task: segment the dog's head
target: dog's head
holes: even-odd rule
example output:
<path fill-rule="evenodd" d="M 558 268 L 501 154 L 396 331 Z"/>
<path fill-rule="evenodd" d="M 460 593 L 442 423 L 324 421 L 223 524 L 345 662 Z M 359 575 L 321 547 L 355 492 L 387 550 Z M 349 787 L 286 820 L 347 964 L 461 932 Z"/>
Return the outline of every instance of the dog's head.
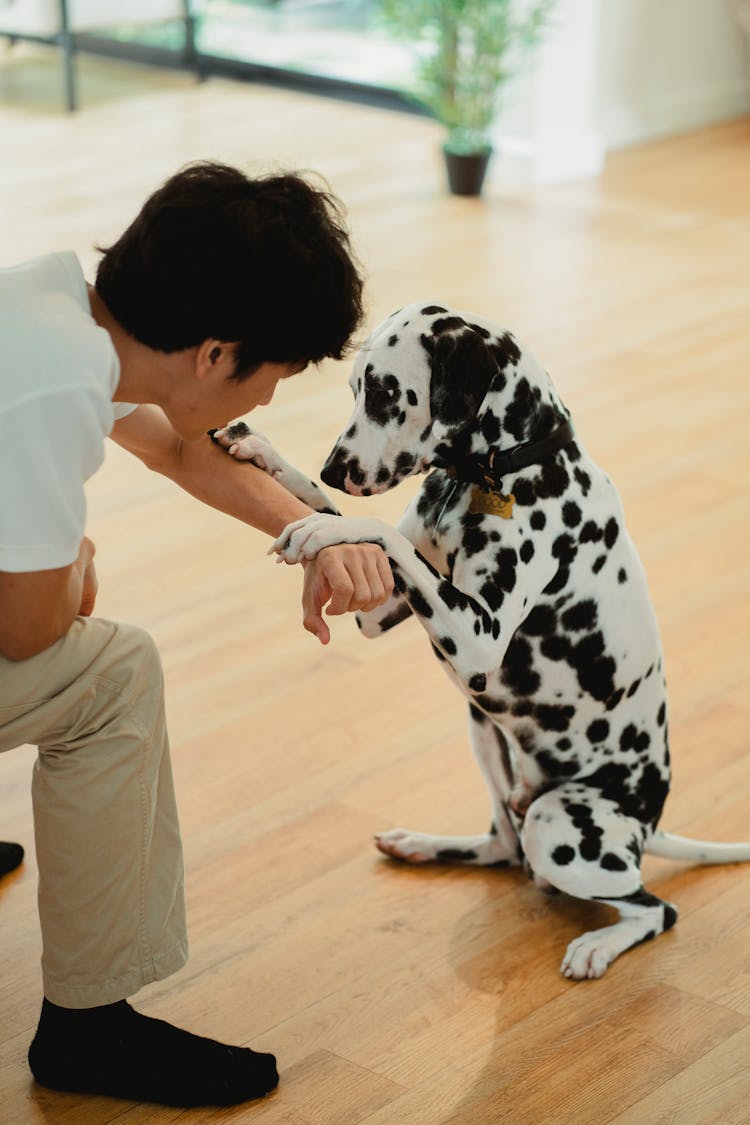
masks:
<path fill-rule="evenodd" d="M 505 370 L 518 364 L 521 352 L 509 333 L 494 333 L 471 316 L 424 302 L 410 305 L 389 317 L 371 334 L 358 353 L 350 381 L 355 400 L 352 416 L 328 457 L 321 474 L 323 482 L 357 496 L 384 492 L 409 476 L 426 471 L 437 457 L 449 459 L 451 453 L 470 451 L 473 433 L 497 442 L 502 427 L 486 401 L 489 391 L 501 391 L 506 382 Z"/>

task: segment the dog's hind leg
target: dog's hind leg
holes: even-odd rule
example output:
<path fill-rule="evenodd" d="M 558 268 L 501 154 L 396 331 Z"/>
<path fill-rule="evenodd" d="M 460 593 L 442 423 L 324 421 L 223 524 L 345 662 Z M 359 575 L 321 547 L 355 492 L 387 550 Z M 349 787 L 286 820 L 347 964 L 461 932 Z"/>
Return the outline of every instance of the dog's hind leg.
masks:
<path fill-rule="evenodd" d="M 492 805 L 492 823 L 489 832 L 468 836 L 438 836 L 401 829 L 395 829 L 376 836 L 376 846 L 384 854 L 413 863 L 440 862 L 453 862 L 476 866 L 508 865 L 521 863 L 518 839 L 506 808 L 507 797 L 510 790 L 509 767 L 507 761 L 507 748 L 501 734 L 477 708 L 470 706 L 469 730 L 473 750 L 490 793 Z"/>
<path fill-rule="evenodd" d="M 621 919 L 615 924 L 583 934 L 569 943 L 560 971 L 568 978 L 580 980 L 600 977 L 621 953 L 670 929 L 677 919 L 677 908 L 646 891 L 642 886 L 640 868 L 645 826 L 595 789 L 571 781 L 542 795 L 532 803 L 527 813 L 521 835 L 525 856 L 535 875 L 563 892 L 578 898 L 607 903 L 618 910 Z"/>

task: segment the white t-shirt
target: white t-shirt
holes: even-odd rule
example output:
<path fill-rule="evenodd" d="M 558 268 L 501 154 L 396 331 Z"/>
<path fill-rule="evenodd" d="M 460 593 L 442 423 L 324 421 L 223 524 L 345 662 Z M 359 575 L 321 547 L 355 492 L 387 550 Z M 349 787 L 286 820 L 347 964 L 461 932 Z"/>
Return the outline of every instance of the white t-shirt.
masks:
<path fill-rule="evenodd" d="M 0 570 L 19 572 L 51 569 L 68 565 L 77 557 L 86 522 L 85 482 L 104 461 L 104 439 L 110 432 L 116 419 L 130 413 L 135 406 L 111 402 L 119 381 L 119 361 L 108 332 L 98 326 L 92 317 L 85 280 L 77 257 L 71 251 L 48 255 L 0 272 Z"/>

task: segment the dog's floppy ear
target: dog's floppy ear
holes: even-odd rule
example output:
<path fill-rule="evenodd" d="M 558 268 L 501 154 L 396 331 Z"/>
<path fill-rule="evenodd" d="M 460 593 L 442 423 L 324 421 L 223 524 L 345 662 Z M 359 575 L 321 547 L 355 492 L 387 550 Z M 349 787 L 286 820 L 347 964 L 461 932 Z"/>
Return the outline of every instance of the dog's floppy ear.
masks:
<path fill-rule="evenodd" d="M 428 354 L 431 372 L 430 389 L 430 405 L 433 422 L 433 434 L 440 441 L 453 437 L 473 421 L 498 369 L 497 359 L 484 336 L 460 318 L 455 317 L 445 324 L 447 329 L 434 336 L 423 335 L 421 341 Z"/>

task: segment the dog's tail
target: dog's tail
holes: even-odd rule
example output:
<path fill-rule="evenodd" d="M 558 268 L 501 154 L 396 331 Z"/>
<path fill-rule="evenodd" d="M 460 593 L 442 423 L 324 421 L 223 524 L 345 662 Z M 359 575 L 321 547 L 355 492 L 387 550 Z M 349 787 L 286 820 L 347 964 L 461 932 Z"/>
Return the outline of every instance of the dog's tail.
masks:
<path fill-rule="evenodd" d="M 657 830 L 645 847 L 645 852 L 652 855 L 677 860 L 690 861 L 701 864 L 720 864 L 750 861 L 750 842 L 734 843 L 722 843 L 701 841 Z"/>

